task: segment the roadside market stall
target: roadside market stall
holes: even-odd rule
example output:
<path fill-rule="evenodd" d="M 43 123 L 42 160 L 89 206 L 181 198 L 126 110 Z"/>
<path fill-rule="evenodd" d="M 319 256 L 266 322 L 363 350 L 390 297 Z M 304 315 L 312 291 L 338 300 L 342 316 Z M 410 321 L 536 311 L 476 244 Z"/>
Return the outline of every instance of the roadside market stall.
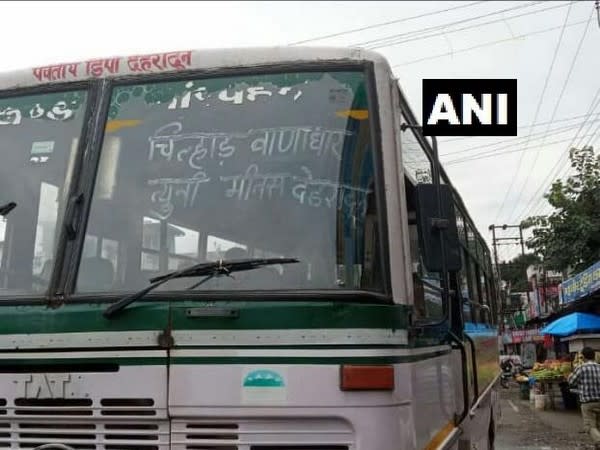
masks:
<path fill-rule="evenodd" d="M 528 378 L 528 382 L 531 389 L 531 398 L 535 403 L 536 409 L 561 409 L 576 406 L 570 393 L 567 383 L 567 379 L 573 369 L 573 364 L 568 360 L 565 359 L 561 360 L 547 360 L 542 363 L 536 363 L 533 369 L 529 374 Z"/>
<path fill-rule="evenodd" d="M 530 384 L 533 388 L 534 401 L 536 402 L 536 408 L 543 409 L 556 409 L 558 399 L 562 401 L 562 406 L 567 408 L 576 407 L 574 396 L 570 391 L 567 382 L 568 375 L 583 361 L 579 355 L 572 361 L 568 359 L 546 361 L 542 364 L 537 363 L 529 375 Z M 573 340 L 585 340 L 589 333 L 600 332 L 600 316 L 588 313 L 574 312 L 557 319 L 540 330 L 541 334 L 550 335 Z M 574 351 L 581 351 L 582 346 Z M 600 338 L 597 343 L 600 344 Z"/>

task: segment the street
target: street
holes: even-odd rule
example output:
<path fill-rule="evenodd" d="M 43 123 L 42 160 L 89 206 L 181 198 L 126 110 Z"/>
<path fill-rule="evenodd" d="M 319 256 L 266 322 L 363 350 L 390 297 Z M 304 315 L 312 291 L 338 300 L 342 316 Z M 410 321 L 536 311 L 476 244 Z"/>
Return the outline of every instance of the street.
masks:
<path fill-rule="evenodd" d="M 589 436 L 583 432 L 580 411 L 536 411 L 530 401 L 520 399 L 517 385 L 513 385 L 508 389 L 500 389 L 501 420 L 497 428 L 496 450 L 591 450 L 595 448 Z"/>

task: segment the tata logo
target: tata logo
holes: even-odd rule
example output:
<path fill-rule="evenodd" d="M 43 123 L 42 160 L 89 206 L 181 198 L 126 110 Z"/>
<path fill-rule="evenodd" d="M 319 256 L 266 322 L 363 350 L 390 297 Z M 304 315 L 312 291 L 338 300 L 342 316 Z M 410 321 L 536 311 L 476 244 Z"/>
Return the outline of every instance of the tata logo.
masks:
<path fill-rule="evenodd" d="M 26 374 L 18 376 L 13 382 L 16 386 L 17 396 L 23 398 L 41 399 L 42 398 L 65 398 L 67 395 L 67 390 L 71 380 L 71 374 L 58 373 L 56 374 L 39 374 Z"/>
<path fill-rule="evenodd" d="M 447 136 L 517 136 L 517 79 L 424 79 L 422 96 L 423 112 L 422 122 L 424 135 Z"/>

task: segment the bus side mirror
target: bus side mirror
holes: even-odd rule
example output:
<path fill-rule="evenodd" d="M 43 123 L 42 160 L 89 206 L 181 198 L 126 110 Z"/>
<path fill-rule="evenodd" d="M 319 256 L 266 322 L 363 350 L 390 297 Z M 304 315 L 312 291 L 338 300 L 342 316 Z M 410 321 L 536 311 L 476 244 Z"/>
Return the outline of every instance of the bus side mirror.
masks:
<path fill-rule="evenodd" d="M 448 185 L 439 185 L 440 189 L 442 212 L 438 215 L 437 187 L 433 184 L 417 184 L 416 188 L 417 206 L 417 218 L 420 231 L 419 236 L 422 252 L 423 263 L 429 272 L 442 272 L 442 258 L 441 245 L 443 236 L 446 265 L 446 271 L 455 272 L 460 270 L 462 266 L 460 246 L 456 224 L 456 218 L 454 208 L 454 202 L 451 189 Z"/>

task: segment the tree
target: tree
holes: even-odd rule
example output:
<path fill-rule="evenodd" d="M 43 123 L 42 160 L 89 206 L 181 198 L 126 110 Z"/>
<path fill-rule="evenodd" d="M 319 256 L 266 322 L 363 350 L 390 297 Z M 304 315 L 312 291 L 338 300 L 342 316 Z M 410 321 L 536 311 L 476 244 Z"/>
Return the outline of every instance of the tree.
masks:
<path fill-rule="evenodd" d="M 595 155 L 593 147 L 587 146 L 581 149 L 572 148 L 569 153 L 571 166 L 576 171 L 564 181 L 559 179 L 554 182 L 550 190 L 544 197 L 555 210 L 549 215 L 530 217 L 521 223 L 523 227 L 533 227 L 533 235 L 527 242 L 527 246 L 544 261 L 546 268 L 561 271 L 571 269 L 576 272 L 582 270 L 600 259 L 600 155 Z"/>
<path fill-rule="evenodd" d="M 510 284 L 511 288 L 511 292 L 526 292 L 528 289 L 528 285 L 526 275 L 526 271 L 529 266 L 540 262 L 540 258 L 536 254 L 528 253 L 530 254 L 518 255 L 509 262 L 500 264 L 500 271 L 501 279 Z"/>

